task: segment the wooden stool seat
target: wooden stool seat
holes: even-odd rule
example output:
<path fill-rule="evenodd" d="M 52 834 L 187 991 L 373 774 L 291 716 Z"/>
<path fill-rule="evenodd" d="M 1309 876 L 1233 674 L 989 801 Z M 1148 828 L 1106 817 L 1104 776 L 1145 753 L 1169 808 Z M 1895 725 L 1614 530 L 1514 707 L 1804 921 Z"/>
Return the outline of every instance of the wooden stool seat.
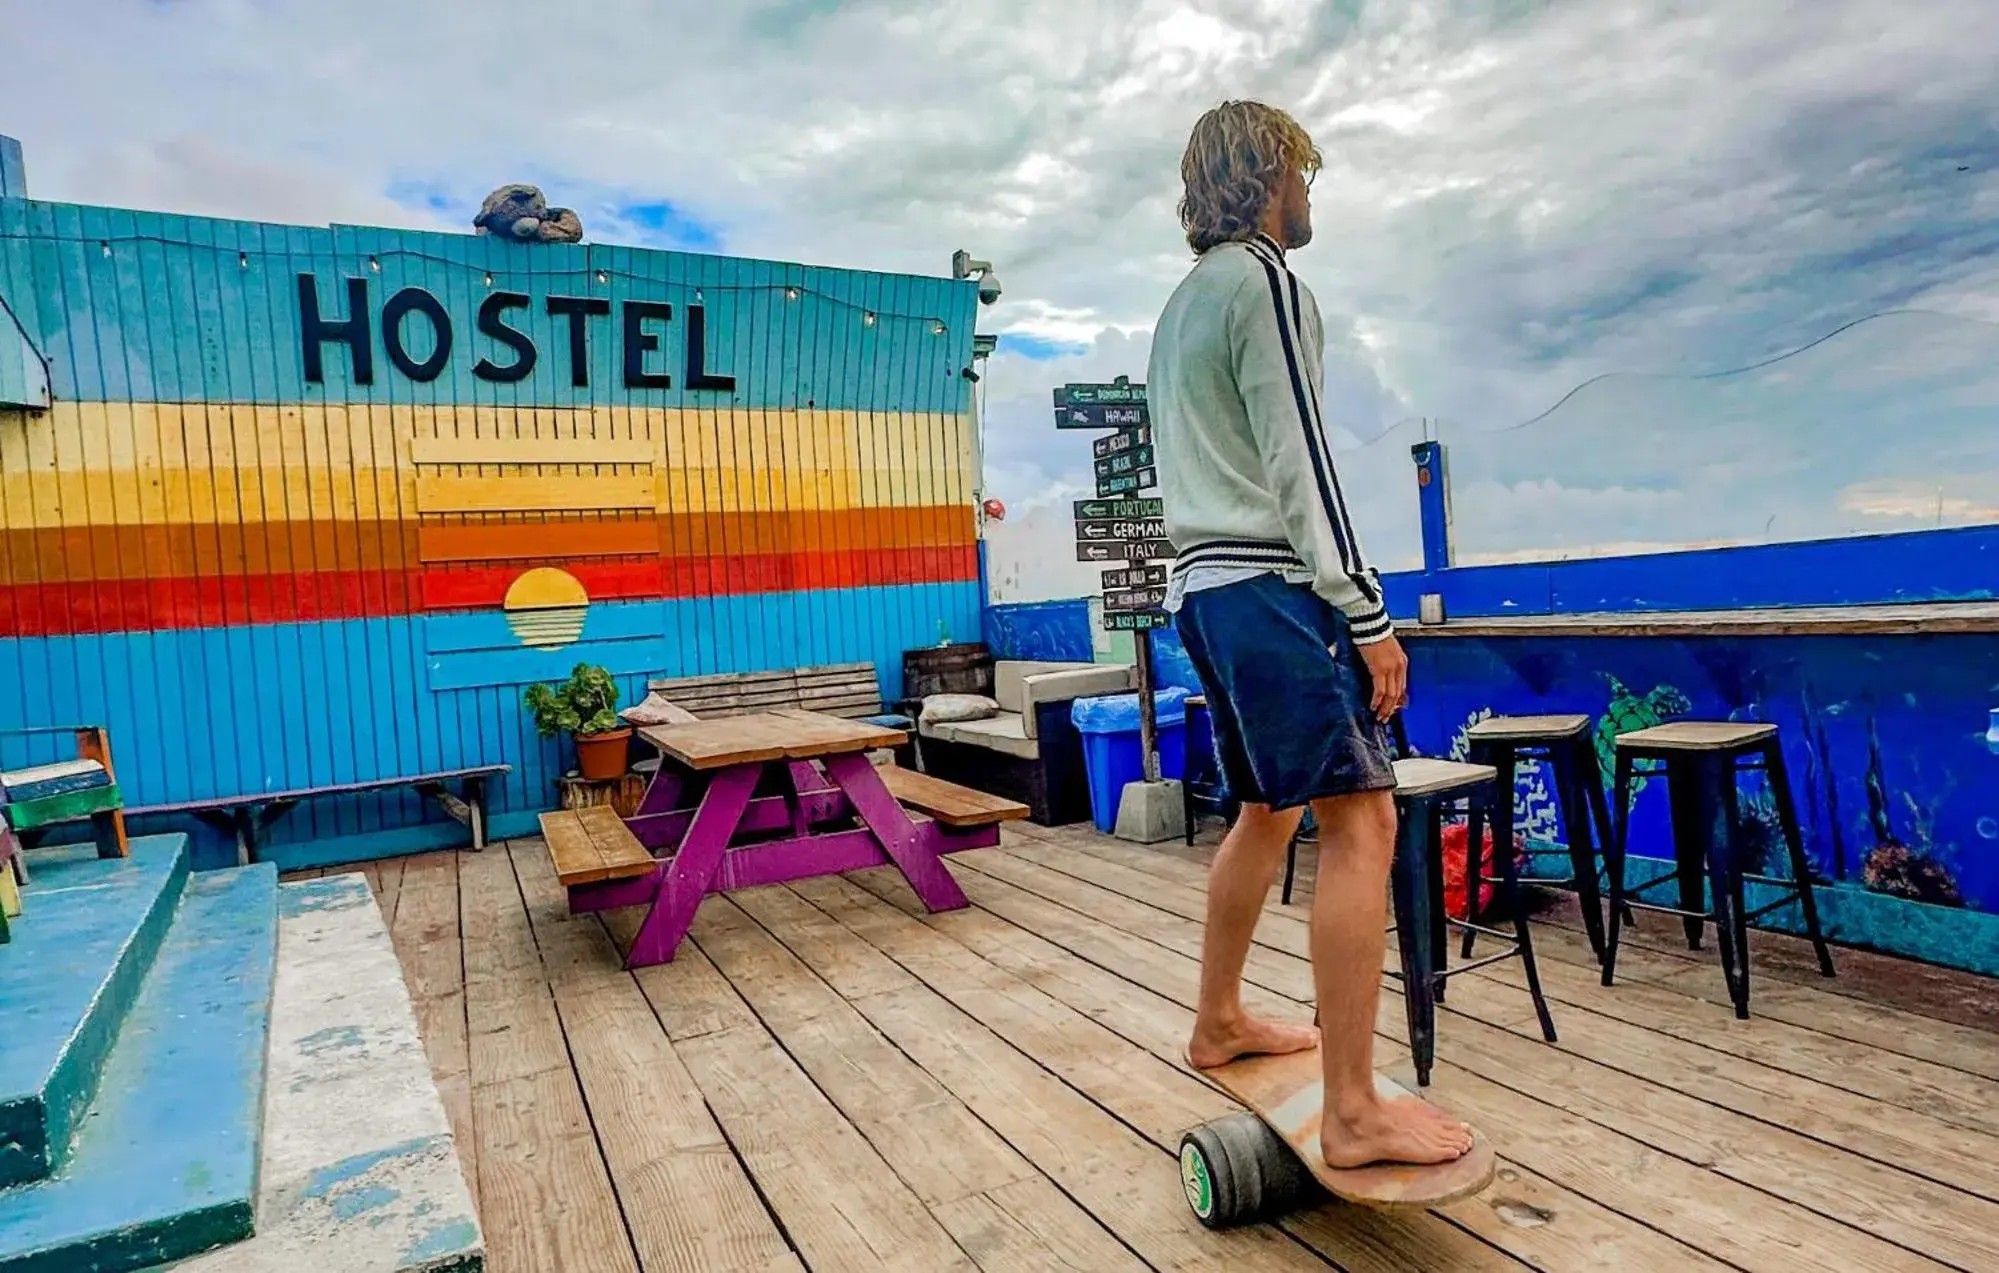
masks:
<path fill-rule="evenodd" d="M 1490 716 L 1473 724 L 1467 731 L 1468 738 L 1474 740 L 1505 741 L 1568 738 L 1582 733 L 1590 727 L 1590 717 L 1583 714 L 1555 714 L 1520 716 Z"/>
<path fill-rule="evenodd" d="M 1706 923 L 1714 923 L 1726 984 L 1738 1019 L 1749 1017 L 1748 922 L 1797 901 L 1823 975 L 1834 976 L 1834 966 L 1820 927 L 1811 876 L 1776 725 L 1762 722 L 1679 721 L 1620 734 L 1615 739 L 1615 830 L 1606 848 L 1611 907 L 1609 933 L 1602 963 L 1602 985 L 1612 985 L 1622 916 L 1635 908 L 1682 918 L 1689 948 L 1698 950 Z M 1663 779 L 1670 805 L 1674 868 L 1636 885 L 1625 884 L 1629 818 L 1637 777 Z M 1736 779 L 1744 770 L 1765 772 L 1793 874 L 1789 880 L 1744 871 L 1741 857 L 1746 815 Z M 1780 898 L 1751 912 L 1745 907 L 1745 880 L 1780 889 Z M 1654 887 L 1677 881 L 1678 906 L 1657 905 L 1636 900 Z"/>
<path fill-rule="evenodd" d="M 1616 737 L 1615 744 L 1618 750 L 1639 753 L 1655 751 L 1681 751 L 1704 752 L 1730 751 L 1748 747 L 1777 737 L 1777 725 L 1757 722 L 1723 722 L 1679 721 L 1627 732 Z"/>
<path fill-rule="evenodd" d="M 1532 881 L 1576 893 L 1592 951 L 1601 962 L 1605 946 L 1596 847 L 1610 838 L 1610 823 L 1588 715 L 1570 713 L 1514 716 L 1490 716 L 1467 729 L 1469 760 L 1495 766 L 1507 791 L 1513 790 L 1521 759 L 1534 760 L 1547 767 L 1550 793 L 1555 798 L 1562 836 L 1561 848 L 1525 849 L 1526 857 L 1567 856 L 1572 871 L 1567 879 Z M 1484 886 L 1497 878 L 1484 873 L 1484 827 L 1475 812 L 1465 850 L 1469 919 L 1479 920 Z M 1492 837 L 1496 852 L 1512 857 L 1514 821 L 1512 801 L 1492 802 Z M 1476 932 L 1466 930 L 1461 956 L 1471 958 Z"/>
<path fill-rule="evenodd" d="M 1441 796 L 1470 790 L 1492 782 L 1497 779 L 1497 771 L 1491 766 L 1424 757 L 1395 759 L 1393 767 L 1397 783 L 1395 793 L 1398 797 Z"/>

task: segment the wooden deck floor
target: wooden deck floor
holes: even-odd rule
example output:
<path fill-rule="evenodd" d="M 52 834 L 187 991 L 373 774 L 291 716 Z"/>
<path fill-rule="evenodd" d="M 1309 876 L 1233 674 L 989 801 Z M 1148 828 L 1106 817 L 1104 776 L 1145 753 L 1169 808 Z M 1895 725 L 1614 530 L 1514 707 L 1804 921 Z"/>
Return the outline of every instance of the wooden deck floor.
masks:
<path fill-rule="evenodd" d="M 1506 1159 L 1498 1183 L 1482 1197 L 1427 1214 L 1384 1216 L 1329 1204 L 1263 1228 L 1211 1234 L 1188 1213 L 1171 1155 L 1183 1128 L 1234 1108 L 1179 1062 L 1195 996 L 1205 850 L 1140 849 L 1078 830 L 1026 827 L 999 847 L 950 859 L 974 908 L 927 916 L 891 869 L 710 898 L 675 963 L 626 974 L 617 955 L 637 916 L 570 917 L 538 840 L 367 867 L 394 935 L 485 1228 L 494 1273 L 643 1270 L 1278 1270 L 1975 1270 L 1999 1270 L 1999 1036 L 1991 982 L 1841 950 L 1841 979 L 1822 984 L 1786 937 L 1757 936 L 1754 1020 L 1733 1020 L 1712 954 L 1694 955 L 1654 916 L 1620 953 L 1621 984 L 1600 988 L 1572 912 L 1552 911 L 1534 930 L 1562 1041 L 1541 1043 L 1515 960 L 1455 981 L 1442 1018 L 1435 1096 L 1484 1126 Z M 1249 964 L 1251 1006 L 1308 1021 L 1307 884 L 1292 908 L 1272 904 Z M 1389 1069 L 1405 1062 L 1401 1005 L 1390 982 L 1382 1001 L 1377 1055 Z"/>

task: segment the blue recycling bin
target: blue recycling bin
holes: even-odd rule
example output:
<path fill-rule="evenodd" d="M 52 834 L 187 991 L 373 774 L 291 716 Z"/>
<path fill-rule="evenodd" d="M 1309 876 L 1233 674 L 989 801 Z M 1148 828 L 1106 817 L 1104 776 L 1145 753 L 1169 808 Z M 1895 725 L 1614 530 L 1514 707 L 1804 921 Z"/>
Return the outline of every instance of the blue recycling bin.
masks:
<path fill-rule="evenodd" d="M 1094 825 L 1106 835 L 1114 831 L 1122 791 L 1128 783 L 1143 780 L 1139 695 L 1134 693 L 1075 699 L 1070 718 L 1081 736 Z M 1172 685 L 1154 692 L 1156 740 L 1162 778 L 1182 778 L 1187 689 Z"/>

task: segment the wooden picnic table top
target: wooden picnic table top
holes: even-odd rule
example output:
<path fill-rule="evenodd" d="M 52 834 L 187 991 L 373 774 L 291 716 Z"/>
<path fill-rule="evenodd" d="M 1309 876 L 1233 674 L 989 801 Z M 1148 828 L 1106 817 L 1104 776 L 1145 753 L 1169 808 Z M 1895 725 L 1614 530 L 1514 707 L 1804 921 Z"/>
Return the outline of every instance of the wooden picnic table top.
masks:
<path fill-rule="evenodd" d="M 907 732 L 802 709 L 780 710 L 687 723 L 641 726 L 639 735 L 669 757 L 695 770 L 711 770 L 738 764 L 779 760 L 795 760 L 901 746 L 907 742 Z"/>

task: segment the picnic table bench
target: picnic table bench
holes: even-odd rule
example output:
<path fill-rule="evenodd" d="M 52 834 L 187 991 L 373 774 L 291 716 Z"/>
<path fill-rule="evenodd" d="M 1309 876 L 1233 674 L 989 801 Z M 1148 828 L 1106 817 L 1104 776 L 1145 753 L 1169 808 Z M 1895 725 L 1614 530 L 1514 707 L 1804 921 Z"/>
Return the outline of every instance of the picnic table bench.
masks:
<path fill-rule="evenodd" d="M 485 847 L 486 804 L 485 791 L 487 780 L 510 771 L 511 765 L 500 763 L 433 772 L 267 792 L 236 794 L 128 808 L 124 811 L 131 816 L 187 814 L 235 836 L 238 862 L 245 865 L 255 859 L 259 839 L 276 821 L 305 799 L 363 793 L 407 787 L 436 802 L 448 816 L 468 828 L 475 852 Z M 456 783 L 461 793 L 453 794 L 446 785 Z"/>
<path fill-rule="evenodd" d="M 554 867 L 576 914 L 640 904 L 649 907 L 625 964 L 634 967 L 670 961 L 705 895 L 718 892 L 894 863 L 931 911 L 963 907 L 969 902 L 941 861 L 941 854 L 998 844 L 1000 822 L 1028 815 L 1027 806 L 893 766 L 876 767 L 865 753 L 901 744 L 904 731 L 793 707 L 737 716 L 640 727 L 639 736 L 662 754 L 637 812 L 629 821 L 604 806 L 542 813 L 540 821 Z"/>

